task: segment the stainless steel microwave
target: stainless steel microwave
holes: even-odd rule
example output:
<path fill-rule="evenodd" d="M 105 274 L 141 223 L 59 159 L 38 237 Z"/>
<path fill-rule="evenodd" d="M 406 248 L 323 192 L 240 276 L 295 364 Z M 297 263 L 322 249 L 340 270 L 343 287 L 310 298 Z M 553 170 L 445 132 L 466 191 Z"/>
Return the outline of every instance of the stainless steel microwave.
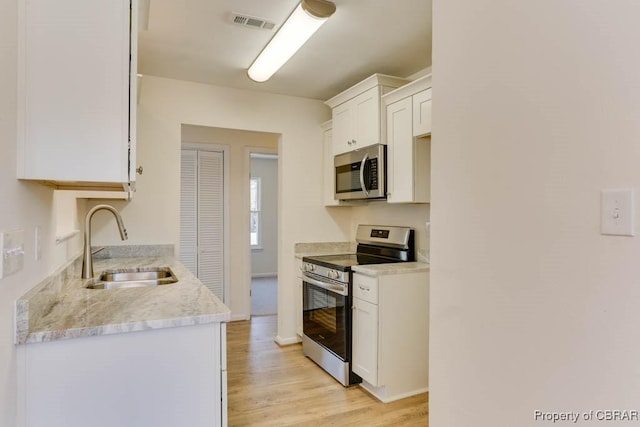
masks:
<path fill-rule="evenodd" d="M 377 144 L 372 146 L 360 149 L 335 156 L 334 160 L 335 182 L 335 198 L 339 200 L 380 199 L 386 198 L 386 145 L 381 144 Z"/>

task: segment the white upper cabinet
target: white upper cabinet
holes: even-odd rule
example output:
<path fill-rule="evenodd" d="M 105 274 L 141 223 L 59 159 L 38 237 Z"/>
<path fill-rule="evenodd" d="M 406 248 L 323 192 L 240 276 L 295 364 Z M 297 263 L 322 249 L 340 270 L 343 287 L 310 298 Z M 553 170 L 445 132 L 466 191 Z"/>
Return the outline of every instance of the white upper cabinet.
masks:
<path fill-rule="evenodd" d="M 333 155 L 339 154 L 384 142 L 384 110 L 381 105 L 381 96 L 394 89 L 406 84 L 408 80 L 380 74 L 375 74 L 325 102 L 332 110 L 333 134 Z"/>
<path fill-rule="evenodd" d="M 17 174 L 20 179 L 46 181 L 60 188 L 91 188 L 109 190 L 129 190 L 135 179 L 135 172 L 137 0 L 30 0 L 19 2 L 19 28 L 18 151 Z"/>
<path fill-rule="evenodd" d="M 332 121 L 330 120 L 322 124 L 323 136 L 323 201 L 325 206 L 339 206 L 340 202 L 335 197 L 335 175 L 333 149 L 333 136 Z"/>
<path fill-rule="evenodd" d="M 332 112 L 333 120 L 335 124 L 334 154 L 338 154 L 375 144 L 379 142 L 380 116 L 380 89 L 376 86 L 348 101 L 336 107 Z"/>
<path fill-rule="evenodd" d="M 422 91 L 412 96 L 413 120 L 413 136 L 430 135 L 431 133 L 432 96 L 432 89 L 430 88 Z"/>
<path fill-rule="evenodd" d="M 428 75 L 384 96 L 383 100 L 386 110 L 387 170 L 387 203 L 430 203 L 430 197 L 431 107 L 431 76 Z"/>

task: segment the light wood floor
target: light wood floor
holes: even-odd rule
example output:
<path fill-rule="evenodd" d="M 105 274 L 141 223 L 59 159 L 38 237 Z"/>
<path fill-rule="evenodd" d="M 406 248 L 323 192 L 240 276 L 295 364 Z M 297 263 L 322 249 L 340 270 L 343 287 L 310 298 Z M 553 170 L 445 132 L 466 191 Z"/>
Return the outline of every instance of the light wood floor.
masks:
<path fill-rule="evenodd" d="M 422 394 L 386 404 L 381 403 L 358 386 L 345 388 L 304 355 L 300 344 L 280 347 L 274 342 L 277 327 L 276 316 L 260 316 L 248 321 L 231 322 L 227 326 L 228 354 L 228 418 L 230 427 L 249 426 L 269 427 L 274 426 L 428 426 L 428 394 Z"/>

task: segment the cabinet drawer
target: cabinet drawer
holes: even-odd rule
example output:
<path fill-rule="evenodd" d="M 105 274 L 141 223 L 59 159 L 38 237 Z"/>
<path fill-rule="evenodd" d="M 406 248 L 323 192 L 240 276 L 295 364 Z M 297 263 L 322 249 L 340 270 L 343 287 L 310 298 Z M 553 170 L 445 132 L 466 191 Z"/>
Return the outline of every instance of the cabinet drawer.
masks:
<path fill-rule="evenodd" d="M 353 276 L 353 287 L 354 297 L 367 301 L 373 304 L 378 304 L 378 282 L 377 278 L 370 277 L 355 273 Z"/>

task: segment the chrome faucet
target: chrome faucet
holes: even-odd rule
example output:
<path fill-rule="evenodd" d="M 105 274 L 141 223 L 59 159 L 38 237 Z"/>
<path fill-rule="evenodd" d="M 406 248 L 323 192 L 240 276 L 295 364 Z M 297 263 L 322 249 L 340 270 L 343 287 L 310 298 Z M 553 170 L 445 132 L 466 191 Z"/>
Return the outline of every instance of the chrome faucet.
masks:
<path fill-rule="evenodd" d="M 120 234 L 122 240 L 126 240 L 128 237 L 122 218 L 119 212 L 112 206 L 103 204 L 94 207 L 88 211 L 85 218 L 84 241 L 84 250 L 82 272 L 82 279 L 93 278 L 93 263 L 91 245 L 91 219 L 96 212 L 100 210 L 107 210 L 113 213 L 117 222 Z"/>

